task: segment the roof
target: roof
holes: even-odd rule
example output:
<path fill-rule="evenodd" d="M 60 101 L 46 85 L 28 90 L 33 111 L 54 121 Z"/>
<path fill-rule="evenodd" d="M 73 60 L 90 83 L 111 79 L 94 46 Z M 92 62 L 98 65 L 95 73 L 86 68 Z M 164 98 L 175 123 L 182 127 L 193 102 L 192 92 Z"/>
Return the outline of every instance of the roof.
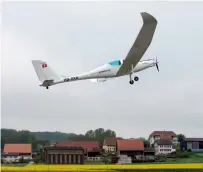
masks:
<path fill-rule="evenodd" d="M 46 147 L 45 150 L 85 150 L 81 147 L 65 147 L 59 146 L 61 147 Z"/>
<path fill-rule="evenodd" d="M 104 141 L 103 145 L 106 146 L 104 145 L 109 146 L 116 146 L 116 142 L 117 140 L 121 140 L 123 138 L 119 137 L 115 137 L 113 138 L 105 138 Z"/>
<path fill-rule="evenodd" d="M 197 141 L 203 142 L 203 138 L 187 138 L 183 139 L 186 141 L 190 141 L 193 142 L 191 141 L 195 142 L 199 142 Z"/>
<path fill-rule="evenodd" d="M 19 153 L 2 153 L 2 156 L 19 156 L 21 154 Z"/>
<path fill-rule="evenodd" d="M 65 141 L 61 142 L 56 143 L 56 145 L 54 146 L 59 147 L 83 147 L 83 148 L 85 152 L 85 153 L 90 152 L 100 152 L 100 148 L 99 143 L 98 141 Z"/>
<path fill-rule="evenodd" d="M 31 144 L 23 144 L 17 143 L 19 144 L 5 144 L 4 147 L 4 153 L 30 153 L 32 152 L 32 148 Z"/>
<path fill-rule="evenodd" d="M 161 140 L 156 140 L 155 143 L 157 143 L 159 145 L 173 145 L 171 140 L 159 139 Z"/>
<path fill-rule="evenodd" d="M 132 150 L 144 150 L 144 144 L 143 140 L 135 140 L 125 139 L 123 140 L 117 140 L 117 149 L 120 150 L 124 150 L 126 151 L 129 150 L 127 151 Z"/>
<path fill-rule="evenodd" d="M 151 133 L 150 136 L 160 136 L 161 140 L 162 139 L 168 140 L 167 139 L 171 140 L 173 138 L 171 137 L 176 137 L 176 134 L 172 131 L 155 131 Z"/>

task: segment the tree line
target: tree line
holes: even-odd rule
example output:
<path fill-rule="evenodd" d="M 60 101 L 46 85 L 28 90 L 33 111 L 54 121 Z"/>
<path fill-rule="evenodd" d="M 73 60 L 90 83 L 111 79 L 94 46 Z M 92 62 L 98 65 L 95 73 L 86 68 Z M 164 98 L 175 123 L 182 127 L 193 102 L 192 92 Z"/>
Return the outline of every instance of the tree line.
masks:
<path fill-rule="evenodd" d="M 70 140 L 73 141 L 91 141 L 96 140 L 94 141 L 99 141 L 100 144 L 103 144 L 104 139 L 107 138 L 112 137 L 116 137 L 116 132 L 109 129 L 106 130 L 102 128 L 99 128 L 94 130 L 90 130 L 88 131 L 84 134 L 66 133 L 60 132 L 47 132 L 49 131 L 41 132 L 33 132 L 26 130 L 22 130 L 18 131 L 14 129 L 7 129 L 3 128 L 2 130 L 1 128 L 1 149 L 3 149 L 6 142 L 7 143 L 31 143 L 32 145 L 32 149 L 34 150 L 38 149 L 38 145 L 45 145 L 49 144 L 53 142 Z"/>
<path fill-rule="evenodd" d="M 3 128 L 2 130 L 1 128 L 1 149 L 3 149 L 5 143 L 31 143 L 32 145 L 32 149 L 34 150 L 39 149 L 38 145 L 43 145 L 41 146 L 47 145 L 53 142 L 70 140 L 71 141 L 99 141 L 100 145 L 102 145 L 105 138 L 112 138 L 116 137 L 116 132 L 112 130 L 108 129 L 106 130 L 102 128 L 100 128 L 93 130 L 89 130 L 84 134 L 67 133 L 59 132 L 47 132 L 49 131 L 41 132 L 33 132 L 26 130 L 22 130 L 18 131 L 14 129 L 7 129 Z M 145 147 L 149 147 L 149 143 L 147 139 L 140 137 L 139 139 L 143 140 L 144 142 Z M 182 134 L 178 134 L 178 141 L 180 141 L 186 137 Z"/>

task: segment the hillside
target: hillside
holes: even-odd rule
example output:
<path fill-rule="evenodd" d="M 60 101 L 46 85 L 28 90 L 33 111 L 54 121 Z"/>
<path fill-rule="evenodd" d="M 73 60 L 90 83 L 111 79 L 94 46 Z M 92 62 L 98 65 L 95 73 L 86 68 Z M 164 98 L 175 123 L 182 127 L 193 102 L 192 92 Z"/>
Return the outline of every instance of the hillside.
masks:
<path fill-rule="evenodd" d="M 41 145 L 54 142 L 61 141 L 69 140 L 76 141 L 85 141 L 96 140 L 100 142 L 100 144 L 102 144 L 105 138 L 112 137 L 116 137 L 116 132 L 109 129 L 106 130 L 102 128 L 99 128 L 94 130 L 90 130 L 83 134 L 66 133 L 55 131 L 57 132 L 50 132 L 46 131 L 42 132 L 33 132 L 26 130 L 16 131 L 18 130 L 12 129 L 8 129 L 2 128 L 1 131 L 1 149 L 3 149 L 5 143 L 31 143 L 32 145 L 33 150 L 36 149 L 38 144 L 42 144 Z"/>
<path fill-rule="evenodd" d="M 49 140 L 50 142 L 54 142 L 61 141 L 70 140 L 70 137 L 76 136 L 75 135 L 74 133 L 70 133 L 56 132 L 58 131 L 54 132 L 50 132 L 46 131 L 44 132 L 31 132 L 36 138 L 36 140 Z"/>

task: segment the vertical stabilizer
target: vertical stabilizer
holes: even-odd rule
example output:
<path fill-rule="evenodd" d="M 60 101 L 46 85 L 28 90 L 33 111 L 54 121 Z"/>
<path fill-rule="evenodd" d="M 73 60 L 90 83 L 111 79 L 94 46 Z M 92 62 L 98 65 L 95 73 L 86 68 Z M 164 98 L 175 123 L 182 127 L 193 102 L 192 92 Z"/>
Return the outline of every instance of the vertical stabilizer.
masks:
<path fill-rule="evenodd" d="M 45 81 L 52 81 L 54 82 L 59 81 L 63 78 L 59 76 L 58 76 L 46 62 L 39 60 L 32 60 L 32 63 L 34 67 L 35 71 L 38 76 L 39 80 L 43 83 Z"/>

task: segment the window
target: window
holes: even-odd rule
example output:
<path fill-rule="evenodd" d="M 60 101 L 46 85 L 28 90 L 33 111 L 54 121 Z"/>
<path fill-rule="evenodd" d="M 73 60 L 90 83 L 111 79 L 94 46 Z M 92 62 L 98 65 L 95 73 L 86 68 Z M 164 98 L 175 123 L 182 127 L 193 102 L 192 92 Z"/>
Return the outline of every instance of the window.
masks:
<path fill-rule="evenodd" d="M 121 64 L 120 60 L 116 60 L 108 63 L 111 65 L 114 66 L 120 66 Z"/>

